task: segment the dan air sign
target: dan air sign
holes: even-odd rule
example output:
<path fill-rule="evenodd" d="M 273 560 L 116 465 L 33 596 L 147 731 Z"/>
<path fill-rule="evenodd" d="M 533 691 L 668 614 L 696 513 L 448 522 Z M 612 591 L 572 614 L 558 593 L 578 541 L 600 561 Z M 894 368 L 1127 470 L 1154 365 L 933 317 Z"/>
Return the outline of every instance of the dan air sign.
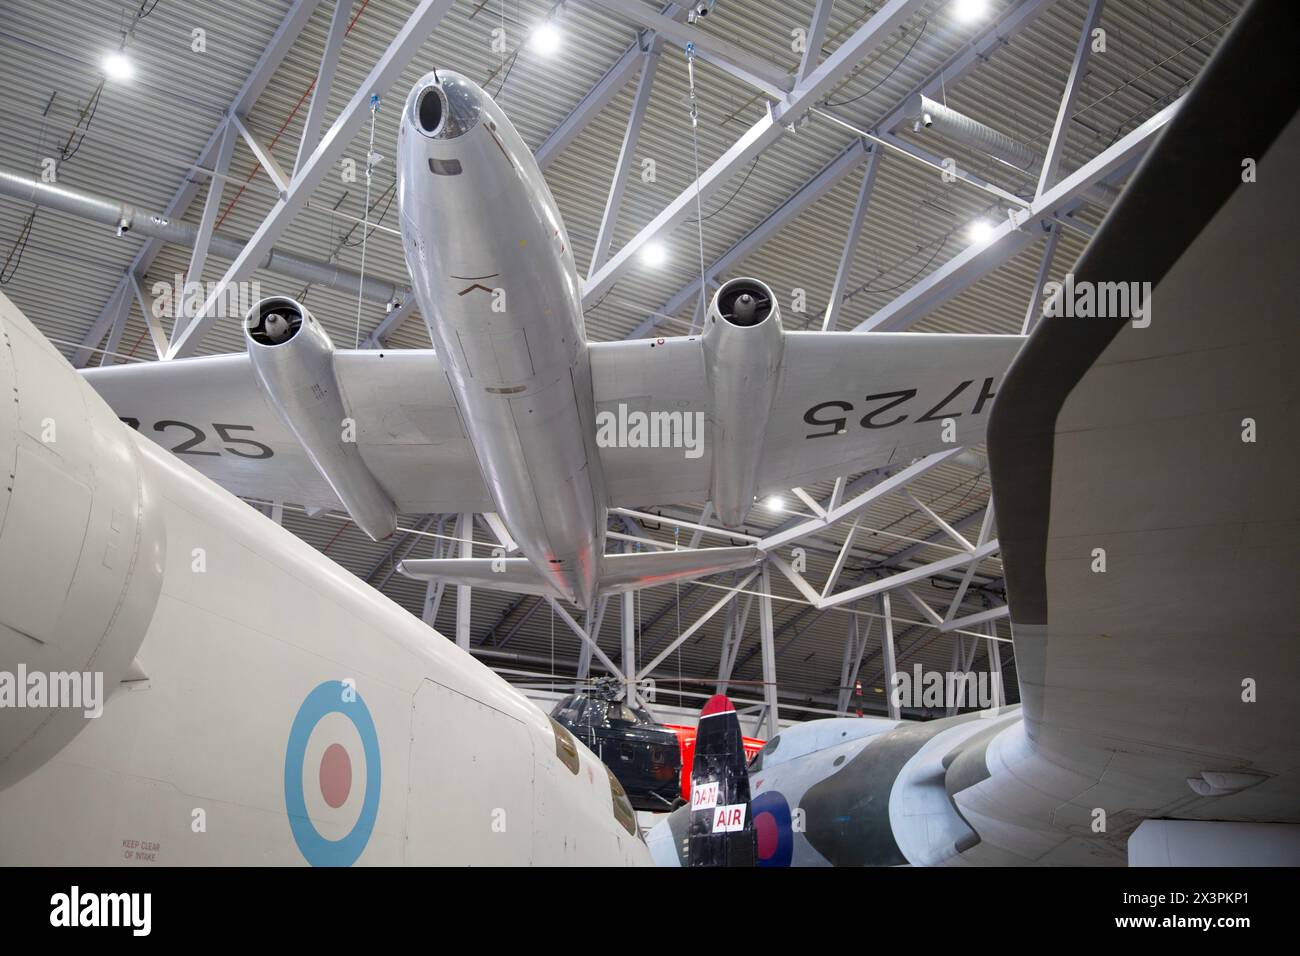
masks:
<path fill-rule="evenodd" d="M 712 833 L 737 832 L 744 829 L 747 804 L 740 804 L 719 806 L 714 809 Z"/>
<path fill-rule="evenodd" d="M 693 787 L 691 796 L 692 804 L 691 808 L 693 812 L 697 810 L 711 810 L 717 806 L 719 787 L 718 781 L 709 781 L 698 784 Z"/>

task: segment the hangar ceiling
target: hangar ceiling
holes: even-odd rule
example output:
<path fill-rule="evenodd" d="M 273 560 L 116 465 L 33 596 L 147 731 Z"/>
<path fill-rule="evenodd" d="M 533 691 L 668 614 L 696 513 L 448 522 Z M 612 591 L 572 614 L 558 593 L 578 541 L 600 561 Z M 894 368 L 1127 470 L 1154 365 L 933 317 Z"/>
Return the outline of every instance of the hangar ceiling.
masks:
<path fill-rule="evenodd" d="M 609 252 L 583 300 L 591 340 L 688 333 L 698 298 L 701 250 L 711 279 L 753 274 L 777 290 L 787 328 L 821 328 L 830 302 L 842 331 L 880 322 L 917 332 L 1019 333 L 1043 278 L 1061 279 L 1104 212 L 1091 202 L 1030 209 L 1017 228 L 1004 227 L 1008 209 L 1025 209 L 1040 195 L 1038 176 L 902 119 L 908 97 L 917 89 L 1043 155 L 1048 153 L 1067 81 L 1076 74 L 1073 104 L 1059 138 L 1060 179 L 1097 167 L 1111 186 L 1122 186 L 1160 117 L 1187 89 L 1242 5 L 1218 0 L 992 0 L 967 23 L 957 2 L 719 0 L 708 16 L 685 28 L 696 39 L 699 171 L 719 170 L 696 224 L 693 208 L 668 229 L 654 223 L 675 201 L 692 200 L 696 179 L 684 43 L 658 16 L 685 18 L 675 5 L 604 0 L 414 3 L 409 0 L 341 0 L 340 41 L 321 129 L 336 121 L 414 15 L 449 5 L 384 92 L 373 116 L 376 162 L 367 207 L 364 169 L 371 132 L 369 109 L 339 153 L 359 171 L 351 182 L 334 163 L 274 244 L 286 252 L 361 273 L 408 286 L 392 200 L 396 125 L 407 88 L 433 67 L 462 71 L 493 94 L 539 157 L 568 229 L 581 276 L 588 276 L 624 140 L 632 127 L 630 171 L 608 228 Z M 53 156 L 58 185 L 163 213 L 188 182 L 195 196 L 174 217 L 198 228 L 216 156 L 204 156 L 234 103 L 249 137 L 236 136 L 215 217 L 216 233 L 241 241 L 256 234 L 277 202 L 279 189 L 248 143 L 255 140 L 283 170 L 293 171 L 336 2 L 225 0 L 215 3 L 7 0 L 0 11 L 0 170 L 37 178 Z M 123 321 L 113 323 L 115 292 L 133 269 L 144 292 L 190 268 L 190 248 L 149 244 L 137 235 L 6 197 L 0 199 L 0 275 L 4 291 L 68 357 L 80 364 L 158 360 L 153 338 L 133 294 Z M 807 551 L 806 579 L 820 592 L 857 518 L 840 588 L 949 559 L 964 549 L 935 519 L 975 542 L 989 501 L 988 479 L 979 448 L 931 466 L 905 487 L 798 542 Z M 818 610 L 792 580 L 772 569 L 772 647 L 782 712 L 789 716 L 837 709 L 846 641 L 855 616 L 867 637 L 860 671 L 866 711 L 883 710 L 880 608 L 875 598 Z M 418 615 L 426 609 L 426 585 L 392 573 L 395 559 L 427 556 L 456 532 L 456 516 L 404 516 L 396 541 L 375 544 L 340 515 L 309 516 L 288 504 L 283 525 Z M 471 601 L 470 643 L 493 667 L 574 675 L 582 643 L 544 601 L 476 590 Z M 890 592 L 898 666 L 949 669 L 958 639 L 985 661 L 984 622 L 945 630 L 924 609 L 944 615 L 965 572 L 960 568 L 927 575 Z M 426 348 L 430 343 L 417 309 L 399 310 L 396 323 L 379 303 L 263 270 L 252 275 L 265 292 L 300 296 L 341 348 L 380 332 L 386 348 Z M 638 662 L 649 662 L 714 604 L 737 578 L 725 574 L 707 582 L 648 589 L 635 598 Z M 897 25 L 862 45 L 803 117 L 751 158 L 736 146 L 767 120 L 775 81 L 783 95 L 895 7 L 907 10 Z M 663 697 L 681 676 L 686 692 L 708 694 L 717 676 L 729 611 L 724 609 L 693 633 L 654 673 Z M 645 501 L 646 517 L 614 516 L 613 531 L 688 545 L 704 505 L 664 507 Z M 758 538 L 817 517 L 814 507 L 792 492 L 778 508 L 756 507 L 743 531 Z M 1002 605 L 1001 566 L 995 555 L 980 560 L 956 618 Z M 733 680 L 760 681 L 762 670 L 756 605 L 736 655 Z M 221 320 L 192 342 L 194 355 L 242 350 L 238 324 Z M 135 76 L 126 82 L 105 81 L 100 62 L 127 30 Z M 548 16 L 563 38 L 549 57 L 523 41 Z M 1073 71 L 1082 29 L 1093 15 L 1106 43 Z M 611 602 L 599 645 L 616 660 L 620 652 L 620 604 Z M 435 615 L 443 634 L 455 634 L 457 594 L 449 588 Z M 838 501 L 868 490 L 885 475 L 845 475 Z M 968 262 L 976 220 L 996 231 L 988 251 Z M 628 254 L 661 242 L 666 260 L 655 268 Z M 211 283 L 231 265 L 212 251 L 201 270 Z M 797 31 L 822 39 L 805 71 Z M 802 491 L 821 507 L 838 491 L 829 482 Z M 965 178 L 948 182 L 932 161 L 952 158 Z M 489 525 L 479 520 L 473 535 L 486 548 L 496 542 Z M 1014 661 L 1003 643 L 1007 684 L 1014 698 Z M 740 683 L 733 696 L 758 700 L 761 688 Z M 639 103 L 640 75 L 650 62 L 654 77 Z M 1005 617 L 993 619 L 993 637 L 1009 639 Z M 710 532 L 703 544 L 725 544 L 728 536 Z M 860 205 L 867 167 L 875 177 Z"/>

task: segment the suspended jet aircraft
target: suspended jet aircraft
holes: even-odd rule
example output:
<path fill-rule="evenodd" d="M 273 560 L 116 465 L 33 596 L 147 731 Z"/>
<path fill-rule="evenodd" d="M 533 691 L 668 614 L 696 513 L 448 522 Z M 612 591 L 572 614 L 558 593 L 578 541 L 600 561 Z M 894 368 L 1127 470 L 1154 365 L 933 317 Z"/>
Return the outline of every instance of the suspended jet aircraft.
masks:
<path fill-rule="evenodd" d="M 642 864 L 650 860 L 623 789 L 594 755 L 497 675 L 354 576 L 124 424 L 5 296 L 0 296 L 0 457 L 7 480 L 0 482 L 0 865 L 211 864 Z"/>
<path fill-rule="evenodd" d="M 1053 306 L 1013 365 L 992 412 L 988 448 L 1022 704 L 927 722 L 845 718 L 809 722 L 773 737 L 749 768 L 759 865 L 1300 865 L 1300 591 L 1295 587 L 1300 520 L 1295 491 L 1300 473 L 1300 403 L 1293 366 L 1300 344 L 1294 276 L 1298 198 L 1291 176 L 1300 163 L 1300 120 L 1286 52 L 1295 36 L 1284 5 L 1256 3 L 1240 18 L 1072 272 L 1074 288 L 1131 280 L 1152 285 L 1144 317 L 1079 317 Z M 646 837 L 658 863 L 684 866 L 688 813 L 682 808 Z M 1275 86 L 1280 98 L 1252 104 L 1250 90 Z"/>
<path fill-rule="evenodd" d="M 1023 340 L 1020 336 L 786 332 L 774 291 L 752 278 L 726 282 L 712 301 L 702 335 L 605 343 L 587 342 L 572 246 L 535 159 L 498 105 L 472 81 L 442 69 L 421 78 L 405 101 L 398 141 L 398 199 L 406 260 L 433 350 L 339 350 L 303 305 L 285 297 L 260 302 L 245 321 L 246 353 L 93 369 L 83 373 L 120 416 L 237 495 L 345 510 L 375 540 L 390 536 L 402 514 L 496 512 L 512 540 L 507 555 L 405 561 L 401 568 L 412 576 L 501 590 L 558 596 L 583 607 L 603 594 L 735 569 L 762 557 L 754 548 L 711 548 L 654 553 L 605 554 L 606 513 L 609 507 L 711 501 L 723 525 L 737 527 L 760 495 L 982 441 L 988 412 L 1004 372 Z"/>

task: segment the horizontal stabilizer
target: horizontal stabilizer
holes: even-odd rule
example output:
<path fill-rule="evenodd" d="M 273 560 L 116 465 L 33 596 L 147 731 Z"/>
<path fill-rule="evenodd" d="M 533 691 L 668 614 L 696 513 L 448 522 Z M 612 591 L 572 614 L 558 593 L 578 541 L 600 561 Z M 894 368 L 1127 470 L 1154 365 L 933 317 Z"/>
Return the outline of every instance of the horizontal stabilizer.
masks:
<path fill-rule="evenodd" d="M 700 577 L 755 564 L 762 556 L 756 547 L 721 547 L 672 551 L 611 554 L 604 556 L 598 589 L 601 594 L 615 593 Z"/>
<path fill-rule="evenodd" d="M 399 562 L 397 570 L 409 577 L 477 588 L 554 597 L 555 593 L 525 557 L 510 558 L 460 558 L 407 560 Z"/>
<path fill-rule="evenodd" d="M 754 564 L 762 557 L 755 547 L 722 547 L 672 551 L 614 554 L 604 556 L 597 591 L 603 595 L 701 577 Z M 399 562 L 398 570 L 409 577 L 486 589 L 556 597 L 554 591 L 526 558 L 479 558 L 416 559 Z"/>

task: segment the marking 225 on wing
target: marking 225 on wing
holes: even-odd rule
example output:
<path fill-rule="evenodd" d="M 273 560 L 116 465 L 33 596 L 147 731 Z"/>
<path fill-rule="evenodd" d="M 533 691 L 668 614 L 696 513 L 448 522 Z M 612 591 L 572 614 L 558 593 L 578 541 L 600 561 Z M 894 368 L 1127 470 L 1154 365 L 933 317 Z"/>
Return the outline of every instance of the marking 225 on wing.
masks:
<path fill-rule="evenodd" d="M 234 436 L 233 432 L 254 432 L 254 426 L 246 425 L 214 423 L 210 426 L 224 444 L 221 449 L 231 454 L 250 459 L 268 459 L 275 453 L 266 445 L 250 438 Z M 197 447 L 207 439 L 207 434 L 199 426 L 175 420 L 159 420 L 152 425 L 153 431 L 160 433 L 177 430 L 189 433 L 187 437 L 169 450 L 177 455 L 220 456 L 220 451 L 201 450 Z M 121 420 L 137 431 L 141 430 L 140 419 L 122 416 Z M 254 451 L 242 450 L 235 445 L 250 447 Z"/>
<path fill-rule="evenodd" d="M 912 416 L 908 406 L 919 392 L 914 387 L 864 396 L 864 413 L 858 423 L 863 429 L 881 429 L 903 424 Z M 850 414 L 856 414 L 858 410 L 852 402 L 844 400 L 831 400 L 814 405 L 804 413 L 803 419 L 807 424 L 827 430 L 810 432 L 804 438 L 811 439 L 845 434 Z M 955 401 L 973 384 L 975 380 L 963 380 L 938 402 L 913 420 L 915 424 L 960 417 L 964 412 L 953 410 Z M 970 413 L 977 416 L 994 396 L 993 386 L 994 377 L 984 379 Z"/>

